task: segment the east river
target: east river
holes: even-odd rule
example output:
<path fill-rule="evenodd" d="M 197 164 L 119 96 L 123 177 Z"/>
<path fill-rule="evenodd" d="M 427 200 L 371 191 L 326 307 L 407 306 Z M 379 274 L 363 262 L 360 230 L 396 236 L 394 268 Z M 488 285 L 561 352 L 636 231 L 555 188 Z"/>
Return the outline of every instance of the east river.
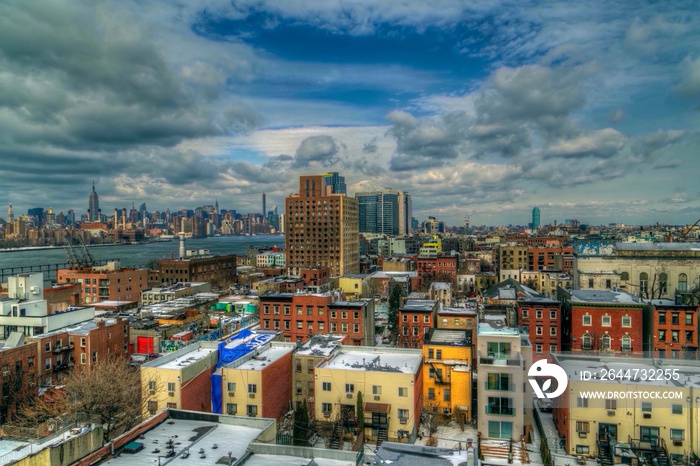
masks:
<path fill-rule="evenodd" d="M 177 258 L 179 243 L 179 239 L 174 239 L 168 242 L 160 242 L 92 247 L 88 248 L 92 256 L 97 260 L 118 259 L 124 267 L 144 267 L 151 261 L 170 257 L 171 253 Z M 273 246 L 284 247 L 284 237 L 280 235 L 259 235 L 257 236 L 227 236 L 190 239 L 186 239 L 186 250 L 193 250 L 207 249 L 213 255 L 233 254 L 244 255 L 248 244 L 256 247 Z M 0 268 L 46 265 L 66 262 L 67 256 L 65 249 L 60 248 L 42 249 L 9 250 L 0 252 Z"/>

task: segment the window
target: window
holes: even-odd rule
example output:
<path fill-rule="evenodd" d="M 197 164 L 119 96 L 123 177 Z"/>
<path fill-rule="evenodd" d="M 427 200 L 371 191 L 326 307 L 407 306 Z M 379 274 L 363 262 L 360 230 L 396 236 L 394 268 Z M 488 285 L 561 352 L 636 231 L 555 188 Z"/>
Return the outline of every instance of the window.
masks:
<path fill-rule="evenodd" d="M 671 316 L 672 316 L 671 323 L 673 325 L 679 325 L 679 313 L 672 313 Z"/>
<path fill-rule="evenodd" d="M 331 382 L 323 382 L 322 385 L 322 390 L 325 391 L 331 391 Z"/>
<path fill-rule="evenodd" d="M 605 409 L 611 410 L 615 410 L 616 408 L 616 401 L 618 400 L 610 399 L 606 399 L 605 402 Z"/>
<path fill-rule="evenodd" d="M 402 322 L 407 323 L 408 321 L 408 316 L 404 314 L 402 317 Z"/>
<path fill-rule="evenodd" d="M 681 404 L 674 404 L 671 406 L 671 410 L 672 414 L 683 414 L 683 405 Z"/>
<path fill-rule="evenodd" d="M 489 438 L 493 438 L 510 439 L 512 436 L 512 422 L 496 421 L 488 421 L 488 434 Z"/>
<path fill-rule="evenodd" d="M 290 321 L 286 320 L 284 322 L 284 329 L 286 330 L 290 330 Z"/>
<path fill-rule="evenodd" d="M 576 431 L 579 432 L 586 432 L 584 433 L 590 432 L 590 425 L 588 421 L 577 421 L 576 424 Z"/>
<path fill-rule="evenodd" d="M 576 445 L 576 454 L 589 454 L 590 450 L 590 447 L 587 445 Z"/>
<path fill-rule="evenodd" d="M 247 405 L 247 416 L 252 417 L 256 417 L 258 412 L 258 408 L 257 405 Z"/>
<path fill-rule="evenodd" d="M 440 360 L 441 358 L 442 360 L 442 351 L 441 349 L 437 349 L 436 352 L 436 359 Z"/>
<path fill-rule="evenodd" d="M 443 391 L 443 401 L 447 402 L 451 401 L 451 393 L 449 388 L 445 388 Z"/>
<path fill-rule="evenodd" d="M 409 410 L 407 409 L 398 409 L 398 415 L 399 419 L 402 423 L 406 421 L 408 421 L 407 420 L 409 416 Z"/>
<path fill-rule="evenodd" d="M 683 292 L 687 291 L 687 276 L 685 273 L 681 273 L 678 277 L 678 291 Z"/>
<path fill-rule="evenodd" d="M 274 305 L 273 307 L 273 311 L 274 315 L 279 315 L 279 305 Z"/>
<path fill-rule="evenodd" d="M 629 281 L 629 273 L 627 272 L 622 272 L 620 276 L 620 280 L 623 281 Z"/>
<path fill-rule="evenodd" d="M 406 387 L 399 387 L 398 390 L 398 396 L 401 397 L 407 397 L 408 395 L 408 388 Z"/>
<path fill-rule="evenodd" d="M 589 278 L 588 281 L 588 288 L 594 288 L 594 280 L 593 278 Z"/>
<path fill-rule="evenodd" d="M 661 324 L 666 324 L 666 313 L 664 312 L 659 312 L 658 315 L 658 323 Z"/>
<path fill-rule="evenodd" d="M 330 413 L 332 410 L 332 404 L 330 403 L 322 403 L 322 410 L 324 414 L 330 414 Z"/>
<path fill-rule="evenodd" d="M 172 382 L 168 382 L 167 388 L 169 392 L 174 392 L 176 388 L 175 386 L 176 384 Z"/>
<path fill-rule="evenodd" d="M 236 390 L 236 383 L 234 382 L 228 382 L 227 386 L 228 390 L 228 392 L 235 392 Z"/>
<path fill-rule="evenodd" d="M 550 319 L 553 320 L 557 318 L 557 311 L 555 310 L 550 310 Z"/>
<path fill-rule="evenodd" d="M 553 326 L 551 326 L 550 329 L 550 336 L 556 336 L 557 334 L 557 327 Z"/>
<path fill-rule="evenodd" d="M 685 324 L 688 325 L 693 325 L 693 314 L 688 312 L 686 312 L 685 315 Z"/>
<path fill-rule="evenodd" d="M 429 359 L 433 359 L 434 357 L 434 349 L 430 348 L 428 350 L 428 357 Z"/>
<path fill-rule="evenodd" d="M 670 429 L 670 436 L 671 440 L 683 440 L 684 438 L 684 430 L 682 429 Z"/>
<path fill-rule="evenodd" d="M 50 352 L 51 350 L 51 342 L 45 342 L 45 352 Z"/>
<path fill-rule="evenodd" d="M 382 391 L 382 387 L 377 385 L 373 385 L 372 387 L 372 391 L 373 395 L 381 395 Z"/>
<path fill-rule="evenodd" d="M 296 314 L 300 316 L 301 316 L 303 311 L 303 307 L 299 305 L 297 305 L 296 308 Z"/>
<path fill-rule="evenodd" d="M 92 353 L 92 363 L 96 363 L 97 361 L 97 353 L 96 351 Z"/>
<path fill-rule="evenodd" d="M 158 408 L 158 404 L 157 401 L 149 401 L 148 404 L 148 410 L 150 414 L 154 414 L 156 413 Z"/>
<path fill-rule="evenodd" d="M 542 319 L 542 313 L 543 313 L 542 309 L 536 309 L 536 319 Z"/>
<path fill-rule="evenodd" d="M 591 334 L 587 332 L 583 335 L 582 340 L 582 349 L 585 350 L 591 350 L 592 348 L 592 338 Z"/>
<path fill-rule="evenodd" d="M 347 333 L 348 329 L 348 324 L 346 323 L 341 323 L 341 329 L 343 333 Z"/>
<path fill-rule="evenodd" d="M 512 398 L 500 397 L 488 397 L 488 400 L 486 408 L 486 414 L 509 415 L 515 415 L 515 409 L 513 406 Z"/>
<path fill-rule="evenodd" d="M 639 283 L 640 294 L 646 294 L 648 290 L 648 275 L 646 272 L 642 272 L 639 276 L 639 280 L 640 284 Z"/>
<path fill-rule="evenodd" d="M 510 343 L 502 342 L 488 342 L 487 346 L 487 350 L 488 356 L 501 359 L 505 359 L 510 358 Z"/>
<path fill-rule="evenodd" d="M 527 309 L 523 309 L 522 312 L 522 317 L 524 318 L 528 318 L 529 316 L 529 310 Z"/>
<path fill-rule="evenodd" d="M 541 344 L 536 344 L 535 347 L 536 353 L 542 353 L 543 351 L 543 345 Z"/>
<path fill-rule="evenodd" d="M 685 333 L 686 339 L 685 343 L 692 343 L 694 342 L 694 338 L 693 331 L 686 331 Z"/>
<path fill-rule="evenodd" d="M 577 407 L 588 407 L 588 398 L 577 397 Z"/>
<path fill-rule="evenodd" d="M 679 342 L 679 331 L 677 330 L 672 330 L 671 335 L 672 338 L 671 339 L 672 342 Z"/>
<path fill-rule="evenodd" d="M 435 400 L 435 388 L 431 387 L 429 387 L 428 390 L 428 400 Z"/>
<path fill-rule="evenodd" d="M 536 326 L 536 335 L 542 335 L 543 333 L 543 331 L 542 326 L 538 326 L 540 325 Z"/>
<path fill-rule="evenodd" d="M 632 321 L 630 316 L 623 316 L 622 319 L 622 327 L 631 327 L 631 323 Z"/>
<path fill-rule="evenodd" d="M 417 315 L 413 315 L 413 322 L 416 323 L 418 322 L 418 317 Z"/>
<path fill-rule="evenodd" d="M 601 338 L 601 349 L 606 350 L 610 349 L 611 347 L 611 338 L 609 334 L 604 334 Z"/>
<path fill-rule="evenodd" d="M 602 326 L 611 326 L 611 317 L 606 315 L 602 317 Z"/>
<path fill-rule="evenodd" d="M 345 392 L 348 393 L 354 393 L 354 384 L 350 384 L 346 383 L 345 386 Z"/>
<path fill-rule="evenodd" d="M 659 330 L 659 338 L 658 336 L 659 341 L 664 342 L 666 341 L 666 336 L 665 338 L 666 331 L 664 330 Z"/>
<path fill-rule="evenodd" d="M 663 272 L 659 274 L 659 290 L 661 294 L 663 294 L 667 293 L 667 286 L 668 278 L 667 274 Z"/>
<path fill-rule="evenodd" d="M 227 406 L 227 414 L 230 415 L 236 415 L 237 413 L 237 404 L 233 403 L 227 403 L 226 408 Z"/>
<path fill-rule="evenodd" d="M 644 412 L 652 412 L 652 406 L 651 402 L 642 402 L 641 405 L 641 411 Z"/>
<path fill-rule="evenodd" d="M 555 344 L 550 344 L 550 352 L 557 352 L 557 345 Z"/>
<path fill-rule="evenodd" d="M 582 318 L 582 323 L 584 326 L 588 326 L 592 325 L 592 316 L 590 315 L 584 315 Z"/>
<path fill-rule="evenodd" d="M 284 315 L 289 316 L 290 314 L 290 306 L 286 305 L 284 307 Z"/>
<path fill-rule="evenodd" d="M 248 384 L 248 393 L 256 393 L 257 391 L 257 385 L 255 384 Z"/>
<path fill-rule="evenodd" d="M 621 350 L 624 351 L 631 351 L 632 349 L 632 345 L 631 341 L 632 341 L 631 337 L 628 335 L 624 335 L 621 340 Z"/>
<path fill-rule="evenodd" d="M 81 347 L 85 347 L 86 345 L 86 338 L 81 338 L 80 341 L 80 345 Z"/>
<path fill-rule="evenodd" d="M 489 390 L 508 391 L 512 391 L 515 389 L 511 385 L 511 376 L 506 373 L 489 373 L 487 378 L 486 387 Z"/>

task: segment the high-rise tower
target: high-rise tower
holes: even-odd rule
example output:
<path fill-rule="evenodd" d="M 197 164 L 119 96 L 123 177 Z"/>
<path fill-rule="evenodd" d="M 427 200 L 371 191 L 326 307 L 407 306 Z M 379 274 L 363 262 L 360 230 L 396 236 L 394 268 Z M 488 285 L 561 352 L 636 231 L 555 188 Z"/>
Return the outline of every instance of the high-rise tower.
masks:
<path fill-rule="evenodd" d="M 266 196 L 265 192 L 263 192 L 262 197 L 262 217 L 265 218 L 267 217 L 266 204 Z"/>
<path fill-rule="evenodd" d="M 336 193 L 332 185 L 327 183 L 325 175 L 301 176 L 299 193 L 286 198 L 284 223 L 287 260 L 287 267 L 292 268 L 323 266 L 329 267 L 333 276 L 341 276 L 359 272 L 359 215 L 357 199 L 348 197 L 343 193 Z"/>
<path fill-rule="evenodd" d="M 12 223 L 14 219 L 12 204 L 9 204 L 7 211 L 7 214 L 6 223 L 11 224 L 13 224 Z"/>
<path fill-rule="evenodd" d="M 355 193 L 359 203 L 359 231 L 365 233 L 373 233 L 393 235 L 407 235 L 410 230 L 411 206 L 411 196 L 404 192 L 387 189 L 379 191 Z"/>
<path fill-rule="evenodd" d="M 100 221 L 99 197 L 95 190 L 95 185 L 93 180 L 92 190 L 89 196 L 89 200 L 88 217 L 90 221 Z"/>
<path fill-rule="evenodd" d="M 540 225 L 540 211 L 539 207 L 534 207 L 532 211 L 532 221 L 531 225 L 532 229 L 538 229 Z"/>

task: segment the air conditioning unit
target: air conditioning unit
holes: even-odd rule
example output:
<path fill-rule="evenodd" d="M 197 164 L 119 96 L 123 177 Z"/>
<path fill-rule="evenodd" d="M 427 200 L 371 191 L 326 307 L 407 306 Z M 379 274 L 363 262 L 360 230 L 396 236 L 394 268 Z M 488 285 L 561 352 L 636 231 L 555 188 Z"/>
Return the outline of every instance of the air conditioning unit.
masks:
<path fill-rule="evenodd" d="M 352 392 L 348 392 L 347 394 L 346 392 L 346 396 L 349 400 L 350 399 L 353 397 L 353 393 Z"/>
<path fill-rule="evenodd" d="M 380 396 L 378 395 L 374 395 L 374 399 L 375 401 L 379 401 L 380 400 Z"/>
<path fill-rule="evenodd" d="M 616 412 L 615 410 L 608 410 L 607 413 L 608 416 L 615 416 Z"/>
<path fill-rule="evenodd" d="M 578 436 L 581 438 L 587 438 L 587 434 L 589 433 L 586 432 L 578 432 Z"/>
<path fill-rule="evenodd" d="M 10 371 L 3 371 L 2 373 L 3 377 L 9 377 L 10 375 Z"/>
<path fill-rule="evenodd" d="M 329 418 L 331 413 L 329 411 L 325 411 L 324 410 L 323 415 L 325 418 Z"/>
<path fill-rule="evenodd" d="M 643 413 L 643 418 L 646 419 L 650 419 L 651 417 L 651 413 Z"/>
<path fill-rule="evenodd" d="M 228 396 L 230 397 L 234 397 L 235 396 L 235 392 L 228 392 Z"/>
<path fill-rule="evenodd" d="M 683 445 L 683 441 L 681 440 L 673 440 L 673 445 L 676 446 L 681 446 Z"/>
<path fill-rule="evenodd" d="M 175 392 L 173 391 L 169 391 L 168 394 L 168 396 L 173 397 L 175 394 Z"/>
<path fill-rule="evenodd" d="M 400 423 L 403 424 L 407 424 L 407 418 L 400 418 Z"/>
<path fill-rule="evenodd" d="M 150 395 L 154 395 L 156 392 L 156 390 L 154 389 L 150 389 L 149 392 Z"/>
<path fill-rule="evenodd" d="M 256 394 L 255 396 L 255 393 L 249 393 L 249 398 L 255 398 Z"/>

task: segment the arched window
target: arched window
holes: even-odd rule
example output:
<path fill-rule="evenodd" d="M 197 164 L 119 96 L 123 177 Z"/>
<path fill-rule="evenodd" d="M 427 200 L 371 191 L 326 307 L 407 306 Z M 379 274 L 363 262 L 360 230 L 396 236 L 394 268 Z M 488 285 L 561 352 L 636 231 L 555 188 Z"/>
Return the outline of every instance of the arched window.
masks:
<path fill-rule="evenodd" d="M 687 291 L 687 276 L 685 273 L 681 273 L 678 277 L 678 291 L 684 292 Z"/>
<path fill-rule="evenodd" d="M 611 348 L 611 338 L 609 334 L 604 334 L 601 338 L 601 349 L 606 350 Z"/>
<path fill-rule="evenodd" d="M 582 340 L 582 349 L 584 350 L 588 350 L 592 349 L 592 339 L 591 334 L 587 332 L 583 335 Z"/>
<path fill-rule="evenodd" d="M 629 273 L 627 272 L 622 272 L 620 278 L 621 281 L 629 281 Z"/>
<path fill-rule="evenodd" d="M 621 340 L 621 347 L 622 351 L 631 351 L 632 349 L 632 341 L 630 336 L 628 335 L 624 335 Z"/>
<path fill-rule="evenodd" d="M 660 273 L 659 276 L 659 290 L 661 294 L 666 294 L 667 292 L 667 287 L 668 277 L 666 273 Z"/>
<path fill-rule="evenodd" d="M 648 289 L 648 275 L 646 272 L 642 272 L 641 274 L 640 272 L 639 278 L 640 294 L 646 294 Z"/>

